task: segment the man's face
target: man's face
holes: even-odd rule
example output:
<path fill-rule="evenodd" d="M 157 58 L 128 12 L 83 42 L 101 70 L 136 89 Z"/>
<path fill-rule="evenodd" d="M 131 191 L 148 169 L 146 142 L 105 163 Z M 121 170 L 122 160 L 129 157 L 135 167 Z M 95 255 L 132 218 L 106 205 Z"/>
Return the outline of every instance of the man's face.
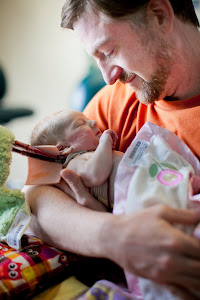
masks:
<path fill-rule="evenodd" d="M 162 99 L 169 94 L 167 84 L 168 78 L 171 72 L 172 61 L 168 45 L 149 28 L 142 27 L 134 30 L 127 21 L 108 21 L 107 17 L 101 14 L 85 12 L 78 21 L 75 22 L 74 27 L 75 34 L 82 43 L 89 55 L 93 56 L 97 62 L 106 83 L 113 84 L 119 79 L 123 83 L 128 83 L 135 90 L 137 97 L 142 103 L 147 104 L 152 103 L 156 100 Z"/>

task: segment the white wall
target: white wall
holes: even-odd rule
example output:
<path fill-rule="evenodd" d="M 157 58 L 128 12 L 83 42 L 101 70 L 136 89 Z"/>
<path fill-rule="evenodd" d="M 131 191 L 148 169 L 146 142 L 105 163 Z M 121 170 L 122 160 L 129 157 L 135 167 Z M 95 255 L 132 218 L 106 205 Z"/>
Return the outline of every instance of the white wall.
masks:
<path fill-rule="evenodd" d="M 4 69 L 6 73 L 8 84 L 8 90 L 4 102 L 4 106 L 24 106 L 32 108 L 35 112 L 34 116 L 23 118 L 18 118 L 5 125 L 12 130 L 18 140 L 29 142 L 30 133 L 33 127 L 43 116 L 67 107 L 68 105 L 68 100 L 72 90 L 87 71 L 87 56 L 82 48 L 74 37 L 73 32 L 60 27 L 60 18 L 62 6 L 66 0 L 36 0 L 32 1 L 28 0 L 0 0 L 0 64 Z M 13 159 L 9 181 L 16 184 L 24 184 L 27 172 L 27 159 L 17 154 L 13 154 Z"/>

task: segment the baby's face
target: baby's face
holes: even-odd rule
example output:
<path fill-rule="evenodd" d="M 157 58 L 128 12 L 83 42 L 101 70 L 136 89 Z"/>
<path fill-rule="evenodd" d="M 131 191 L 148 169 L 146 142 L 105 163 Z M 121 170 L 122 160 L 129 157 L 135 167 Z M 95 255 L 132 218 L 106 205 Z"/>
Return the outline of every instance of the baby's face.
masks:
<path fill-rule="evenodd" d="M 88 150 L 92 151 L 96 149 L 99 143 L 99 140 L 102 133 L 101 132 L 97 126 L 96 121 L 92 120 L 89 120 L 83 113 L 76 111 L 71 110 L 69 114 L 68 112 L 66 119 L 65 120 L 66 123 L 64 137 L 68 147 L 70 146 L 73 148 L 73 152 L 78 151 L 84 150 Z"/>

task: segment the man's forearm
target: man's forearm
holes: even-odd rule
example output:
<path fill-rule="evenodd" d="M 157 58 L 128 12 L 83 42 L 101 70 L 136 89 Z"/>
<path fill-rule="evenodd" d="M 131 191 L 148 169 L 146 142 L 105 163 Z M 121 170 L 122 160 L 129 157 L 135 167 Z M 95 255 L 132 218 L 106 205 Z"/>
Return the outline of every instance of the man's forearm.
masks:
<path fill-rule="evenodd" d="M 135 214 L 115 216 L 109 213 L 93 211 L 79 205 L 67 196 L 61 191 L 52 187 L 36 187 L 26 192 L 26 196 L 30 204 L 33 215 L 32 227 L 36 235 L 55 247 L 88 256 L 109 258 L 126 270 L 139 276 L 155 280 L 159 283 L 171 284 L 191 289 L 200 290 L 199 282 L 200 280 L 200 245 L 198 240 L 185 234 L 177 228 L 173 228 L 172 223 L 189 224 L 198 224 L 200 217 L 199 211 L 173 209 L 162 205 L 156 205 Z"/>
<path fill-rule="evenodd" d="M 104 227 L 109 228 L 108 223 L 112 221 L 112 215 L 108 213 L 101 213 L 90 210 L 78 204 L 67 195 L 57 188 L 44 186 L 33 187 L 25 188 L 26 197 L 30 205 L 33 216 L 31 224 L 31 228 L 37 236 L 49 244 L 61 249 L 70 251 L 84 255 L 99 257 L 106 257 L 106 245 L 107 241 L 104 237 L 105 232 Z"/>

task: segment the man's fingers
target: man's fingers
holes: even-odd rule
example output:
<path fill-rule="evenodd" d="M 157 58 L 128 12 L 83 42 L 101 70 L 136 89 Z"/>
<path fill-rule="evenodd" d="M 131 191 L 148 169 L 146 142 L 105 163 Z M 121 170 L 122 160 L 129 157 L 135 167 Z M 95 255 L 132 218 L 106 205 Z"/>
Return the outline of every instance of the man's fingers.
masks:
<path fill-rule="evenodd" d="M 86 188 L 83 183 L 79 176 L 74 172 L 70 170 L 66 169 L 63 169 L 60 174 L 61 176 L 69 186 L 72 190 L 76 196 L 80 195 L 84 192 L 86 192 Z"/>
<path fill-rule="evenodd" d="M 73 192 L 74 194 L 74 199 L 80 204 L 91 209 L 103 211 L 107 211 L 107 210 L 106 206 L 105 206 L 91 195 L 89 191 L 82 181 L 79 175 L 72 171 L 67 169 L 61 171 L 61 177 L 62 177 L 64 181 L 66 181 L 69 186 Z"/>
<path fill-rule="evenodd" d="M 190 291 L 200 291 L 200 261 L 195 260 L 189 257 L 184 256 L 180 256 L 174 255 L 173 258 L 168 265 L 168 269 L 165 273 L 165 275 L 162 279 L 158 278 L 155 281 L 160 284 L 168 283 L 166 284 L 172 286 L 173 285 L 183 287 Z"/>
<path fill-rule="evenodd" d="M 79 180 L 79 176 L 74 172 L 68 169 L 63 169 L 60 173 L 61 177 L 69 184 L 70 182 L 70 184 L 74 184 L 78 183 Z"/>
<path fill-rule="evenodd" d="M 197 300 L 197 297 L 192 293 L 193 292 L 189 290 L 182 286 L 166 285 L 165 286 L 166 288 L 170 290 L 173 294 L 172 298 L 174 299 L 173 295 L 178 297 L 178 299 L 185 300 Z"/>
<path fill-rule="evenodd" d="M 194 237 L 189 235 L 182 231 L 178 228 L 175 227 L 168 230 L 171 232 L 171 238 L 166 242 L 169 250 L 170 248 L 172 252 L 176 253 L 180 253 L 184 258 L 184 259 L 181 263 L 184 269 L 185 269 L 185 265 L 187 260 L 194 259 L 196 264 L 197 260 L 199 260 L 200 262 L 200 241 Z M 194 266 L 197 267 L 198 272 L 197 272 L 200 279 L 200 264 Z"/>
<path fill-rule="evenodd" d="M 62 170 L 60 174 L 63 179 L 69 186 L 73 192 L 75 196 L 75 199 L 78 203 L 83 204 L 84 204 L 85 199 L 89 198 L 91 197 L 86 187 L 83 183 L 79 175 L 78 175 L 74 172 L 71 170 L 66 169 Z"/>
<path fill-rule="evenodd" d="M 165 219 L 167 221 L 171 223 L 175 223 L 188 225 L 192 225 L 197 224 L 200 220 L 200 210 L 194 209 L 196 210 L 190 209 L 191 210 L 181 209 L 171 208 L 166 206 L 160 205 L 158 205 L 158 210 L 160 209 L 159 215 Z"/>
<path fill-rule="evenodd" d="M 188 276 L 180 275 L 179 277 L 178 275 L 176 279 L 174 276 L 174 282 L 178 282 L 176 283 L 179 284 L 179 285 L 187 287 L 188 290 L 189 288 L 189 290 L 198 292 L 199 296 L 200 297 L 200 278 L 194 278 L 190 276 Z M 199 298 L 194 298 L 196 299 L 200 299 L 200 298 Z"/>
<path fill-rule="evenodd" d="M 60 174 L 62 179 L 61 180 L 58 184 L 55 185 L 56 187 L 60 189 L 64 192 L 70 196 L 75 200 L 77 200 L 76 198 L 81 195 L 86 192 L 86 188 L 83 184 L 80 178 L 76 173 L 72 171 L 67 169 L 63 169 Z"/>
<path fill-rule="evenodd" d="M 200 290 L 200 261 L 187 257 L 183 256 L 182 258 L 176 258 L 176 264 L 178 259 L 179 263 L 179 267 L 174 278 L 177 278 L 176 282 L 177 284 L 181 284 L 182 282 L 182 278 L 184 278 L 184 279 L 189 277 L 190 278 L 190 282 L 194 282 L 194 286 L 198 281 L 198 290 Z M 169 281 L 170 283 L 170 279 L 169 277 Z M 187 282 L 186 285 L 187 287 Z"/>
<path fill-rule="evenodd" d="M 61 190 L 68 195 L 73 199 L 75 200 L 75 195 L 71 188 L 69 186 L 66 182 L 65 180 L 61 179 L 61 181 L 57 184 L 53 185 L 56 187 Z"/>
<path fill-rule="evenodd" d="M 200 260 L 200 241 L 194 237 L 189 235 L 182 231 L 178 228 L 173 228 L 173 236 L 170 242 L 169 241 L 169 246 L 172 246 L 173 251 L 177 252 L 178 253 L 182 253 L 183 257 L 184 255 L 187 260 L 187 258 L 196 259 Z M 200 265 L 198 266 L 199 270 L 199 277 L 200 275 Z M 186 263 L 182 262 L 184 266 L 184 264 Z"/>

